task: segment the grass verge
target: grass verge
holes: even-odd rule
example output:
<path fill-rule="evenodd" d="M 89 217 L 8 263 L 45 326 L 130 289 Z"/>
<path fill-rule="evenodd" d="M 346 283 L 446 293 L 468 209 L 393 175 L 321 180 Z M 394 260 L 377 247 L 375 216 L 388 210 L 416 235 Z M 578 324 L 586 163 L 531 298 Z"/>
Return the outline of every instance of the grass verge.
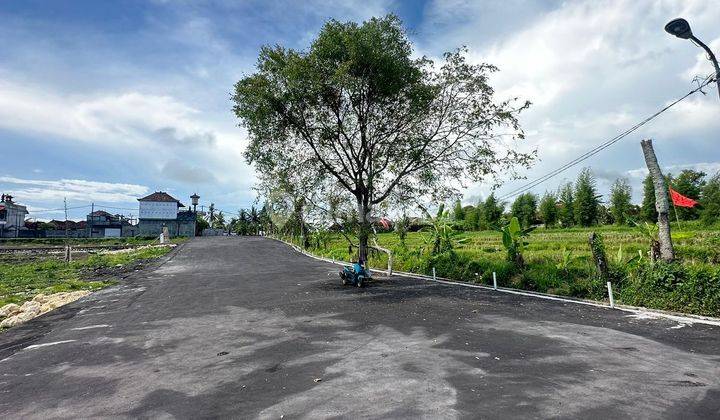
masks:
<path fill-rule="evenodd" d="M 10 303 L 21 304 L 40 293 L 47 294 L 78 290 L 96 290 L 116 283 L 111 276 L 102 280 L 92 279 L 92 273 L 103 270 L 111 272 L 115 269 L 120 269 L 124 266 L 138 261 L 158 258 L 170 252 L 171 248 L 167 247 L 140 249 L 125 253 L 102 253 L 92 255 L 85 259 L 68 263 L 52 259 L 23 263 L 0 263 L 0 306 Z"/>

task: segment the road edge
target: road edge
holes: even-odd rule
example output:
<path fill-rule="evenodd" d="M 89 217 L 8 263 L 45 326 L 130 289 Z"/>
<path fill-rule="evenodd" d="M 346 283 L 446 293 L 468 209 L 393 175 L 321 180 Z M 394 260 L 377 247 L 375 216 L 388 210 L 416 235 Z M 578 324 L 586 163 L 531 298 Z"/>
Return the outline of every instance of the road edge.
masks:
<path fill-rule="evenodd" d="M 397 271 L 393 271 L 392 275 L 423 280 L 446 285 L 466 287 L 524 296 L 567 303 L 571 303 L 602 308 L 610 310 L 614 309 L 635 314 L 644 317 L 668 319 L 683 324 L 691 324 L 695 323 L 716 326 L 720 326 L 720 318 L 689 314 L 618 304 L 611 307 L 609 303 L 584 299 L 575 299 L 563 296 L 545 293 L 528 291 L 517 289 L 501 287 L 495 288 L 489 286 L 453 280 L 441 277 L 433 277 L 421 274 Z M 296 251 L 304 255 L 317 260 L 338 265 L 349 265 L 349 262 L 335 260 L 317 256 L 303 250 L 296 245 L 271 236 L 265 236 L 265 238 L 272 239 L 291 247 Z M 387 270 L 377 269 L 372 269 L 371 272 L 378 272 L 387 274 Z"/>

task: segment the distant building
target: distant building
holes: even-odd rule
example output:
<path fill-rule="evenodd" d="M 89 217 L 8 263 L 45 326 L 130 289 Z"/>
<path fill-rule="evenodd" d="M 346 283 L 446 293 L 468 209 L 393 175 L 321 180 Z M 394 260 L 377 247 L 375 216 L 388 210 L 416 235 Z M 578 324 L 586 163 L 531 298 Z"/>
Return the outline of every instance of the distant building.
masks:
<path fill-rule="evenodd" d="M 196 222 L 196 214 L 191 210 L 180 211 L 184 206 L 180 201 L 174 198 L 167 193 L 162 191 L 158 191 L 139 199 L 139 220 L 138 227 L 140 236 L 159 236 L 164 228 L 162 227 L 167 227 L 171 237 L 180 236 L 185 236 L 190 237 L 195 236 Z"/>
<path fill-rule="evenodd" d="M 28 213 L 26 206 L 17 204 L 12 201 L 13 197 L 8 194 L 2 194 L 0 201 L 0 237 L 22 237 L 21 231 L 26 231 L 25 224 L 25 217 Z"/>
<path fill-rule="evenodd" d="M 72 220 L 54 220 L 54 219 L 46 223 L 41 227 L 39 223 L 35 225 L 36 228 L 34 237 L 58 238 L 67 236 L 68 237 L 87 237 L 86 226 L 86 222 L 84 221 L 76 222 Z"/>
<path fill-rule="evenodd" d="M 99 237 L 115 237 L 128 236 L 123 234 L 123 224 L 130 224 L 120 215 L 113 215 L 105 211 L 99 210 L 87 215 L 86 228 L 88 232 L 88 236 L 92 238 Z"/>

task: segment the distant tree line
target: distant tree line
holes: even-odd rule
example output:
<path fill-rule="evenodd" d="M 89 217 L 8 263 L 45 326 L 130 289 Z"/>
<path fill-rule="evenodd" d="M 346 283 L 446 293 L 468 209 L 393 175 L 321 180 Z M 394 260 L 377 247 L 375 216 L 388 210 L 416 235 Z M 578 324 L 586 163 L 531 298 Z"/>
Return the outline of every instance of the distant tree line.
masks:
<path fill-rule="evenodd" d="M 263 205 L 259 210 L 253 205 L 249 210 L 245 209 L 239 209 L 237 217 L 232 218 L 226 226 L 229 231 L 241 235 L 258 235 L 267 233 L 268 231 L 272 229 L 272 223 L 269 216 L 267 206 Z"/>
<path fill-rule="evenodd" d="M 459 199 L 452 210 L 456 229 L 467 230 L 484 230 L 494 228 L 504 216 L 517 217 L 522 227 L 543 224 L 547 227 L 584 227 L 609 224 L 626 225 L 641 221 L 656 222 L 657 218 L 654 189 L 649 175 L 643 180 L 643 198 L 640 205 L 632 204 L 632 190 L 626 178 L 619 178 L 612 184 L 606 202 L 598 191 L 596 179 L 588 167 L 580 172 L 575 182 L 564 183 L 555 191 L 546 191 L 541 197 L 531 192 L 518 195 L 510 205 L 509 213 L 505 214 L 506 203 L 498 201 L 494 194 L 475 205 L 462 205 Z M 709 179 L 704 172 L 687 169 L 682 171 L 676 176 L 670 174 L 666 176 L 668 185 L 680 194 L 698 201 L 699 205 L 692 208 L 679 207 L 671 209 L 671 219 L 684 221 L 699 220 L 708 226 L 720 221 L 720 171 Z"/>

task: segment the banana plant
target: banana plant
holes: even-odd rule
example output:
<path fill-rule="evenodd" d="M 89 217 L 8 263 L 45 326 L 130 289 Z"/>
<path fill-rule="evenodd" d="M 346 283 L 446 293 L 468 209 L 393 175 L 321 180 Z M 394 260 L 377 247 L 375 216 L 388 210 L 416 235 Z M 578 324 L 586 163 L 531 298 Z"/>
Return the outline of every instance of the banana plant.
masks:
<path fill-rule="evenodd" d="M 613 262 L 617 265 L 632 265 L 638 263 L 642 258 L 642 253 L 626 260 L 622 246 L 621 244 Z"/>
<path fill-rule="evenodd" d="M 657 225 L 653 223 L 644 222 L 641 224 L 633 220 L 631 221 L 637 229 L 645 238 L 649 240 L 650 244 L 650 260 L 653 262 L 659 259 L 660 257 L 659 229 Z"/>
<path fill-rule="evenodd" d="M 444 204 L 441 204 L 435 216 L 432 216 L 423 206 L 419 206 L 430 223 L 429 229 L 431 236 L 425 240 L 426 244 L 430 249 L 433 255 L 453 250 L 456 245 L 466 241 L 466 239 L 457 239 L 458 232 L 453 229 L 449 211 L 445 210 Z"/>
<path fill-rule="evenodd" d="M 573 250 L 568 250 L 563 246 L 561 253 L 561 258 L 560 263 L 556 264 L 556 268 L 565 272 L 567 276 L 569 268 L 574 261 L 582 260 L 586 260 L 588 256 L 573 256 Z"/>
<path fill-rule="evenodd" d="M 524 267 L 523 251 L 528 244 L 524 239 L 536 228 L 532 227 L 524 229 L 521 228 L 519 221 L 517 217 L 512 217 L 507 225 L 497 229 L 497 230 L 502 233 L 502 241 L 503 245 L 507 251 L 508 260 L 515 263 L 520 268 Z"/>

